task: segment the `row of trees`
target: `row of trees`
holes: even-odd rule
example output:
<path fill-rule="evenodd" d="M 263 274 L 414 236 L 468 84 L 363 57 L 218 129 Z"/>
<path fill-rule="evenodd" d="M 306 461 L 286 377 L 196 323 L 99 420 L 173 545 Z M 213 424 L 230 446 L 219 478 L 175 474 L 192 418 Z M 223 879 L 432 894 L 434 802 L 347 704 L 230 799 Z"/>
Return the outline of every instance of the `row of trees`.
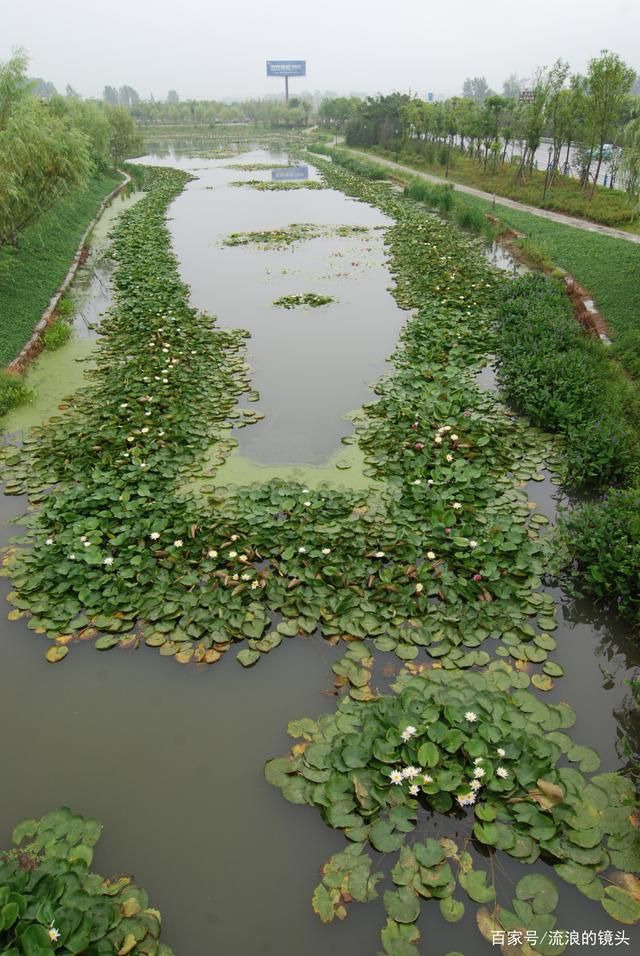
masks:
<path fill-rule="evenodd" d="M 471 95 L 430 103 L 398 93 L 366 99 L 340 98 L 324 101 L 319 110 L 323 123 L 346 134 L 349 144 L 362 146 L 385 145 L 400 140 L 431 141 L 444 147 L 447 162 L 452 149 L 472 157 L 494 170 L 506 162 L 509 148 L 517 155 L 516 176 L 523 181 L 534 166 L 536 153 L 544 135 L 550 139 L 549 177 L 551 185 L 558 172 L 568 172 L 570 163 L 574 165 L 585 189 L 595 189 L 603 164 L 607 163 L 611 186 L 621 173 L 626 187 L 630 192 L 637 191 L 637 118 L 640 114 L 640 98 L 631 94 L 636 74 L 614 53 L 603 51 L 600 57 L 591 60 L 586 75 L 570 74 L 569 64 L 559 60 L 552 67 L 539 70 L 530 86 L 527 100 L 514 96 L 485 95 L 481 77 L 466 81 L 465 90 Z M 511 76 L 504 85 L 515 94 L 520 83 Z"/>
<path fill-rule="evenodd" d="M 34 94 L 38 87 L 27 76 L 28 59 L 20 50 L 5 64 L 0 63 L 0 245 L 8 243 L 17 244 L 20 233 L 68 191 L 84 186 L 91 175 L 117 165 L 141 145 L 130 112 L 122 106 L 108 107 L 96 102 L 84 101 L 72 91 L 65 96 L 55 94 L 43 99 Z"/>

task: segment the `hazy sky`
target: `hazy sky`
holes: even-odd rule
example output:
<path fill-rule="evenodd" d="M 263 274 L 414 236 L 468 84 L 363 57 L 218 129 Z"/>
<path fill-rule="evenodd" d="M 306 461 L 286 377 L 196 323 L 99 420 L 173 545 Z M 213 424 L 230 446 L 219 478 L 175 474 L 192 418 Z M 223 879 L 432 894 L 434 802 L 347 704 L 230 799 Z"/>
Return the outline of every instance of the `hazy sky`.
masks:
<path fill-rule="evenodd" d="M 411 90 L 424 97 L 427 91 L 448 95 L 459 93 L 465 76 L 483 75 L 497 91 L 509 73 L 528 78 L 538 66 L 552 64 L 559 56 L 569 61 L 573 70 L 584 72 L 589 59 L 605 48 L 616 52 L 633 68 L 640 71 L 640 3 L 633 0 L 445 0 L 323 0 L 314 4 L 303 0 L 19 0 L 0 0 L 0 60 L 6 60 L 15 46 L 23 46 L 31 57 L 30 74 L 52 81 L 62 92 L 68 82 L 84 96 L 99 96 L 105 84 L 134 86 L 142 97 L 164 98 L 169 89 L 176 88 L 181 98 L 220 98 L 234 96 L 262 96 L 281 91 L 284 81 L 265 77 L 265 59 L 307 59 L 307 78 L 290 80 L 291 92 L 319 90 L 382 92 Z"/>

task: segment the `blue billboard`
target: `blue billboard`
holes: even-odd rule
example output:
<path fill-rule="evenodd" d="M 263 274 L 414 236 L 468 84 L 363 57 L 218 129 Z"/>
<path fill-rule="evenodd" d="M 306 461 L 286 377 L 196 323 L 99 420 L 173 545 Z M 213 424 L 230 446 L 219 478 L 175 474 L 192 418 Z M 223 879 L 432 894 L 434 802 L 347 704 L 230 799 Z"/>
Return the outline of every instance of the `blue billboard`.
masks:
<path fill-rule="evenodd" d="M 272 181 L 303 180 L 308 179 L 308 166 L 304 165 L 297 165 L 281 168 L 274 168 L 271 172 Z"/>
<path fill-rule="evenodd" d="M 267 76 L 289 77 L 290 76 L 306 76 L 306 60 L 266 60 Z"/>

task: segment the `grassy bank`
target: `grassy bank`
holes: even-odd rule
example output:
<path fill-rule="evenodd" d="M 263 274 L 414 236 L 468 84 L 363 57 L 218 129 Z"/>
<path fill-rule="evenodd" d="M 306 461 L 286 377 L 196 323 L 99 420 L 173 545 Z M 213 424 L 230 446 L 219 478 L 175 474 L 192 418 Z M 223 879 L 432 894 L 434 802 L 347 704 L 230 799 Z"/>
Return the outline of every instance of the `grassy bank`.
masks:
<path fill-rule="evenodd" d="M 86 189 L 65 197 L 22 234 L 18 248 L 5 246 L 0 249 L 0 365 L 5 365 L 11 361 L 30 338 L 35 326 L 51 298 L 61 284 L 72 261 L 83 233 L 96 213 L 102 200 L 122 181 L 119 176 L 112 174 L 93 178 Z"/>
<path fill-rule="evenodd" d="M 527 250 L 547 261 L 551 261 L 574 276 L 578 282 L 592 293 L 598 308 L 609 324 L 614 342 L 614 353 L 628 372 L 640 380 L 640 284 L 637 280 L 640 269 L 640 245 L 593 232 L 584 231 L 503 206 L 495 206 L 489 201 L 464 194 L 464 208 L 499 217 L 501 224 L 524 234 Z M 454 191 L 456 201 L 461 196 Z M 442 176 L 442 168 L 437 173 Z"/>
<path fill-rule="evenodd" d="M 577 178 L 557 175 L 553 186 L 545 191 L 546 172 L 537 170 L 527 174 L 526 181 L 522 182 L 516 180 L 517 167 L 508 164 L 498 165 L 494 171 L 492 161 L 488 161 L 487 169 L 478 161 L 451 151 L 447 170 L 447 151 L 445 147 L 438 155 L 429 151 L 421 151 L 416 144 L 406 143 L 394 148 L 371 147 L 370 152 L 436 176 L 447 175 L 449 180 L 527 204 L 619 228 L 628 228 L 638 232 L 638 220 L 632 221 L 633 208 L 624 191 L 597 186 L 593 198 L 583 190 Z"/>

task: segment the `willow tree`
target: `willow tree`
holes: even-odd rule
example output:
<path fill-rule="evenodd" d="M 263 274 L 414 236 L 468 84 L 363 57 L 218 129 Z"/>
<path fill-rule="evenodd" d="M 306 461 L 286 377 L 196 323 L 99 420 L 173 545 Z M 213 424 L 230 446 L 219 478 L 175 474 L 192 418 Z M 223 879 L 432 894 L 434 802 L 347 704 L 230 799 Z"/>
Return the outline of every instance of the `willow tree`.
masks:
<path fill-rule="evenodd" d="M 26 77 L 27 57 L 19 50 L 6 64 L 0 64 L 0 245 L 10 243 L 17 245 L 20 233 L 48 209 L 66 192 L 85 183 L 91 169 L 87 136 L 54 113 L 49 103 L 30 96 L 30 85 Z"/>

